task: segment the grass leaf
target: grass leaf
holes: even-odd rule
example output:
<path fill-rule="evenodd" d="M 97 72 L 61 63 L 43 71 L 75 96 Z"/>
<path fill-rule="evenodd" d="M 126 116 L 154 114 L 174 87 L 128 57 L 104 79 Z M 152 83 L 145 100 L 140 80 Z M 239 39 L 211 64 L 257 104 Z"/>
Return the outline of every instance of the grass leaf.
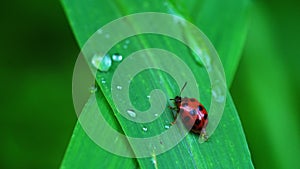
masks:
<path fill-rule="evenodd" d="M 152 11 L 159 12 L 165 12 L 180 15 L 188 19 L 202 29 L 208 36 L 214 44 L 220 55 L 225 68 L 226 76 L 230 84 L 239 60 L 239 53 L 242 49 L 242 46 L 246 32 L 245 27 L 248 6 L 248 2 L 244 1 L 239 4 L 235 1 L 229 2 L 225 4 L 218 4 L 217 1 L 205 1 L 200 3 L 195 1 L 188 4 L 181 2 L 166 2 L 154 1 L 150 2 L 144 1 L 139 3 L 128 1 L 119 1 L 115 2 L 107 1 L 100 2 L 88 0 L 84 3 L 76 0 L 72 1 L 63 1 L 65 9 L 80 46 L 82 46 L 86 41 L 96 30 L 110 21 L 131 13 Z M 171 150 L 163 154 L 157 155 L 154 154 L 152 158 L 144 158 L 132 159 L 120 157 L 107 152 L 92 142 L 84 132 L 79 124 L 76 125 L 74 133 L 62 164 L 62 168 L 114 168 L 118 166 L 122 166 L 122 168 L 193 168 L 229 168 L 233 166 L 237 168 L 253 168 L 248 148 L 238 116 L 229 93 L 227 99 L 224 115 L 217 129 L 209 141 L 203 144 L 198 144 L 198 136 L 190 133 L 187 137 Z M 152 35 L 145 35 L 130 38 L 130 46 L 131 50 L 125 50 L 123 45 L 116 45 L 110 52 L 118 52 L 125 56 L 131 53 L 135 50 L 152 47 L 162 48 L 178 55 L 190 66 L 190 69 L 196 72 L 201 72 L 196 81 L 201 82 L 200 91 L 205 91 L 200 101 L 209 108 L 210 92 L 209 87 L 210 83 L 205 71 L 190 55 L 188 48 L 169 38 Z M 99 76 L 106 79 L 107 84 L 103 85 L 100 83 L 102 91 L 96 93 L 98 105 L 101 105 L 102 112 L 108 119 L 108 123 L 113 127 L 131 136 L 142 137 L 147 137 L 163 131 L 164 126 L 172 120 L 171 112 L 165 112 L 161 118 L 153 123 L 145 125 L 128 123 L 116 110 L 113 103 L 110 92 L 106 87 L 111 85 L 110 80 L 114 71 Z M 159 71 L 145 71 L 142 76 L 135 78 L 131 86 L 131 91 L 135 92 L 130 94 L 131 100 L 136 108 L 145 110 L 150 107 L 146 96 L 154 89 L 158 88 L 166 92 L 170 98 L 175 96 L 178 92 L 180 87 L 175 84 L 171 78 Z M 91 110 L 92 103 L 87 103 L 83 111 Z M 238 14 L 242 14 L 235 20 L 229 17 Z M 222 9 L 227 15 L 217 12 Z M 138 98 L 134 98 L 134 93 L 139 93 Z M 137 84 L 144 83 L 143 89 Z M 147 133 L 142 129 L 147 127 Z M 154 157 L 157 163 L 152 163 Z M 148 79 L 151 79 L 152 83 L 149 83 Z M 219 18 L 217 22 L 212 21 Z M 100 77 L 96 79 L 100 82 Z M 198 12 L 196 7 L 200 8 Z"/>

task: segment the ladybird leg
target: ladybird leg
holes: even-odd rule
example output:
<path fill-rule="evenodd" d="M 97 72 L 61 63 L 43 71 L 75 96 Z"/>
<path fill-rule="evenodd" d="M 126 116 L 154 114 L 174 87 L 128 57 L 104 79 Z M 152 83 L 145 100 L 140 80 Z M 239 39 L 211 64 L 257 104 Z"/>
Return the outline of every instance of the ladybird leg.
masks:
<path fill-rule="evenodd" d="M 170 123 L 172 124 L 170 125 L 174 125 L 176 122 L 177 117 L 179 113 L 178 111 L 177 111 L 174 117 L 174 121 Z"/>
<path fill-rule="evenodd" d="M 207 137 L 206 130 L 205 129 L 201 130 L 201 133 L 200 134 L 202 138 L 206 141 L 208 138 Z"/>
<path fill-rule="evenodd" d="M 206 142 L 208 139 L 207 132 L 206 134 L 206 130 L 204 127 L 201 131 L 200 135 L 202 139 Z"/>
<path fill-rule="evenodd" d="M 205 120 L 205 121 L 202 129 L 200 135 L 202 138 L 203 139 L 206 141 L 208 140 L 208 137 L 206 131 L 206 127 L 208 123 L 208 119 Z"/>

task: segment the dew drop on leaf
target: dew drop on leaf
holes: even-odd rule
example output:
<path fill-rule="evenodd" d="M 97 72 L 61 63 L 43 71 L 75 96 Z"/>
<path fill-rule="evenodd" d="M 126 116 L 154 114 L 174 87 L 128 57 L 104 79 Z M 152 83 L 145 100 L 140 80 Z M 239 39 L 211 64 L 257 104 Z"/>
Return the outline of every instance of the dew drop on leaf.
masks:
<path fill-rule="evenodd" d="M 136 113 L 132 110 L 127 110 L 128 115 L 131 117 L 136 117 Z"/>
<path fill-rule="evenodd" d="M 112 60 L 118 62 L 122 61 L 123 58 L 122 55 L 118 54 L 120 53 L 116 53 L 112 55 Z"/>
<path fill-rule="evenodd" d="M 117 88 L 119 90 L 123 89 L 121 88 L 123 87 L 118 85 Z"/>
<path fill-rule="evenodd" d="M 144 127 L 141 129 L 146 132 L 147 130 L 148 132 L 148 128 Z"/>
<path fill-rule="evenodd" d="M 103 78 L 101 78 L 101 83 L 104 84 L 106 83 L 106 80 Z"/>
<path fill-rule="evenodd" d="M 90 92 L 90 93 L 94 93 L 97 92 L 98 89 L 97 86 L 93 85 L 92 87 L 91 85 Z"/>
<path fill-rule="evenodd" d="M 97 69 L 104 72 L 108 71 L 112 64 L 112 62 L 111 58 L 107 55 L 106 55 L 103 57 L 98 55 L 94 55 L 91 62 L 92 62 L 92 65 Z"/>
<path fill-rule="evenodd" d="M 213 98 L 214 97 L 217 102 L 221 103 L 225 101 L 225 96 L 221 94 L 219 88 L 216 89 L 218 90 L 213 90 L 211 91 L 212 93 Z"/>

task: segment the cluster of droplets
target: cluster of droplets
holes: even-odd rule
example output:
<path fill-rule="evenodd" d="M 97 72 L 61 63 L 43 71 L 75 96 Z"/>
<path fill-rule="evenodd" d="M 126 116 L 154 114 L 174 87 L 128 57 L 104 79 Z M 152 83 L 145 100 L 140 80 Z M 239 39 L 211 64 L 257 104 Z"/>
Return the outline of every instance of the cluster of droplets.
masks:
<path fill-rule="evenodd" d="M 122 90 L 122 86 L 118 85 L 117 88 L 118 90 Z"/>
<path fill-rule="evenodd" d="M 127 49 L 130 42 L 129 40 L 126 40 L 124 45 L 123 46 L 124 49 Z"/>
<path fill-rule="evenodd" d="M 97 54 L 95 54 L 92 58 L 91 62 L 94 67 L 98 70 L 103 72 L 107 72 L 110 68 L 112 65 L 113 60 L 115 62 L 121 62 L 123 60 L 123 56 L 122 55 L 118 53 L 114 53 L 114 54 L 110 56 L 110 55 L 101 56 Z"/>
<path fill-rule="evenodd" d="M 106 83 L 106 80 L 102 77 L 101 79 L 101 83 L 104 84 Z"/>
<path fill-rule="evenodd" d="M 135 118 L 137 115 L 135 111 L 133 110 L 129 109 L 128 108 L 127 113 L 131 118 Z M 149 129 L 145 126 L 142 126 L 142 129 L 141 127 L 142 131 L 147 132 L 148 130 Z M 166 129 L 168 129 L 172 126 L 169 124 L 168 124 L 164 125 L 165 130 Z M 160 115 L 157 113 L 155 113 L 154 116 L 157 117 Z"/>

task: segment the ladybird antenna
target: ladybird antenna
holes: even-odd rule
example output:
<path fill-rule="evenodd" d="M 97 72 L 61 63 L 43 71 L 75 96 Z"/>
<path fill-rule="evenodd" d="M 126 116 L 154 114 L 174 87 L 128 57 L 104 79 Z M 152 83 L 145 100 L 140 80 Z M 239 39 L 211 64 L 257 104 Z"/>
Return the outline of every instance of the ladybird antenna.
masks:
<path fill-rule="evenodd" d="M 181 95 L 187 84 L 187 83 L 186 81 L 182 88 L 180 92 L 180 97 Z"/>

